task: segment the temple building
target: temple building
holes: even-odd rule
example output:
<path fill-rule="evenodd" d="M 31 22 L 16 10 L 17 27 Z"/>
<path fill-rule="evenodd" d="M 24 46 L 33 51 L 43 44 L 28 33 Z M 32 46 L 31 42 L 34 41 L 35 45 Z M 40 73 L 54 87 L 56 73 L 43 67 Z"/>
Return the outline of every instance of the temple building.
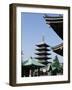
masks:
<path fill-rule="evenodd" d="M 63 16 L 62 15 L 52 16 L 45 15 L 44 18 L 46 22 L 46 24 L 50 25 L 51 27 L 62 40 L 63 40 Z M 54 47 L 52 47 L 53 51 L 58 54 L 62 56 L 63 56 L 63 43 L 60 44 Z"/>
<path fill-rule="evenodd" d="M 63 56 L 63 43 L 60 44 L 54 47 L 52 47 L 52 50 L 56 53 L 62 56 Z"/>
<path fill-rule="evenodd" d="M 44 36 L 43 38 L 43 42 L 39 44 L 36 45 L 37 49 L 36 47 L 36 54 L 35 52 L 36 56 L 35 59 L 38 59 L 42 64 L 47 65 L 49 63 L 48 60 L 49 59 L 51 59 L 50 55 L 52 54 L 48 51 L 50 51 L 49 46 L 49 45 L 44 42 Z"/>

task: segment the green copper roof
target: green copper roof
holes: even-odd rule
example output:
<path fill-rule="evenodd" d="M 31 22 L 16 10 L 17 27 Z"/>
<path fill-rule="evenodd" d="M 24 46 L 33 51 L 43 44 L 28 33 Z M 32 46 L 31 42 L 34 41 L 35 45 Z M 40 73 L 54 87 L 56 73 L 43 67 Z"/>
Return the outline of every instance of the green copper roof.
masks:
<path fill-rule="evenodd" d="M 28 66 L 33 65 L 37 66 L 44 67 L 45 65 L 41 63 L 37 60 L 32 58 L 30 58 L 24 62 L 23 65 L 24 66 Z"/>

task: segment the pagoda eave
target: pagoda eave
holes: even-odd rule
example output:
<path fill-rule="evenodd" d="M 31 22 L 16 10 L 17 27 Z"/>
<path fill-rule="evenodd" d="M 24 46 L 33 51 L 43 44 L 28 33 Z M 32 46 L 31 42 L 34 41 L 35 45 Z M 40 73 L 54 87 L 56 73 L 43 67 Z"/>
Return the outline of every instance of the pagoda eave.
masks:
<path fill-rule="evenodd" d="M 45 60 L 50 59 L 52 58 L 46 57 L 35 57 L 35 59 L 41 60 Z"/>
<path fill-rule="evenodd" d="M 47 47 L 48 47 L 50 46 L 45 43 L 41 44 L 35 46 L 39 47 L 44 47 L 42 46 Z"/>
<path fill-rule="evenodd" d="M 51 55 L 51 53 L 34 53 L 37 55 Z"/>
<path fill-rule="evenodd" d="M 39 48 L 41 49 L 35 49 L 38 51 L 50 51 L 50 49 L 43 49 Z"/>

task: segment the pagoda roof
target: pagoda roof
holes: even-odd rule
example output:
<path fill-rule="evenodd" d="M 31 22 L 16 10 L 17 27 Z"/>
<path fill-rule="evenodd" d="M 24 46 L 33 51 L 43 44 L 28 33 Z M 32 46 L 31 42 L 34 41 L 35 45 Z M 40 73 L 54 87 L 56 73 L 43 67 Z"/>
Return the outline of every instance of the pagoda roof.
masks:
<path fill-rule="evenodd" d="M 43 52 L 47 51 L 50 51 L 50 49 L 44 48 L 38 48 L 35 50 L 40 51 L 45 51 Z"/>
<path fill-rule="evenodd" d="M 39 60 L 43 60 L 52 59 L 50 57 L 34 57 Z"/>
<path fill-rule="evenodd" d="M 47 65 L 46 66 L 41 68 L 41 70 L 46 69 L 48 71 L 50 71 L 52 67 L 51 64 L 53 62 L 49 62 L 51 63 L 47 63 L 49 64 Z"/>
<path fill-rule="evenodd" d="M 52 47 L 52 50 L 56 53 L 62 56 L 63 56 L 63 43 L 62 43 L 58 45 L 57 45 L 54 47 Z"/>
<path fill-rule="evenodd" d="M 51 55 L 51 53 L 47 53 L 46 51 L 46 53 L 42 52 L 38 53 L 34 53 L 37 55 Z"/>
<path fill-rule="evenodd" d="M 53 16 L 55 17 L 51 16 L 46 16 L 44 17 L 47 25 L 48 23 L 58 35 L 62 40 L 63 38 L 63 16 Z"/>
<path fill-rule="evenodd" d="M 41 43 L 35 46 L 39 47 L 49 47 L 49 45 L 45 43 Z"/>
<path fill-rule="evenodd" d="M 45 60 L 39 60 L 40 63 L 47 65 L 49 63 L 51 63 L 49 61 Z"/>
<path fill-rule="evenodd" d="M 51 62 L 47 60 L 39 60 L 39 62 L 44 64 L 48 66 L 48 65 L 52 63 L 53 62 Z M 45 65 L 45 67 L 46 67 L 46 66 Z"/>

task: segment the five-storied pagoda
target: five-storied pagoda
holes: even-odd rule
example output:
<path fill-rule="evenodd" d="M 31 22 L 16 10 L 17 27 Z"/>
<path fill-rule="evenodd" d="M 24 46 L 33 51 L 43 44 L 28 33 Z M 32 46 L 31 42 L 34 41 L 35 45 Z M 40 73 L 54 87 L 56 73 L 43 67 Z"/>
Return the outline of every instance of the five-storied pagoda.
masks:
<path fill-rule="evenodd" d="M 43 64 L 47 65 L 49 63 L 48 60 L 48 59 L 52 59 L 48 56 L 52 54 L 48 51 L 50 51 L 49 46 L 49 45 L 45 43 L 44 39 L 44 35 L 42 38 L 42 43 L 36 45 L 37 49 L 36 47 L 36 54 L 35 52 L 36 56 L 35 59 L 37 59 Z"/>

